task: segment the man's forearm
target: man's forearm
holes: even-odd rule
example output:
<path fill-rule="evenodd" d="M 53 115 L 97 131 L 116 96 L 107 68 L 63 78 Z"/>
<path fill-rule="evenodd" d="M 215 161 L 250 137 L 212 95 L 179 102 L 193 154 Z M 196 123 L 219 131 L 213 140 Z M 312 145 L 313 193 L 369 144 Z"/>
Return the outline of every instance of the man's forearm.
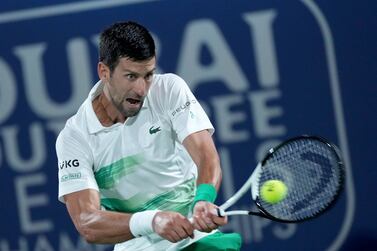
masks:
<path fill-rule="evenodd" d="M 198 169 L 198 175 L 197 184 L 211 184 L 215 186 L 216 190 L 218 190 L 220 186 L 222 178 L 222 172 L 218 161 L 212 161 L 215 163 L 209 163 L 206 167 L 203 163 Z"/>
<path fill-rule="evenodd" d="M 132 214 L 127 214 L 115 212 L 111 212 L 98 210 L 94 210 L 96 211 L 82 213 L 74 219 L 74 223 L 76 227 L 80 234 L 84 237 L 86 241 L 90 243 L 103 244 L 113 244 L 123 242 L 133 238 L 133 236 L 130 230 L 129 223 Z"/>
<path fill-rule="evenodd" d="M 221 171 L 220 164 L 220 160 L 214 143 L 211 136 L 207 130 L 203 130 L 190 135 L 184 140 L 183 144 L 189 153 L 198 168 L 198 176 L 197 183 L 200 184 L 204 183 L 207 184 L 212 184 L 218 189 L 220 185 L 222 176 Z"/>

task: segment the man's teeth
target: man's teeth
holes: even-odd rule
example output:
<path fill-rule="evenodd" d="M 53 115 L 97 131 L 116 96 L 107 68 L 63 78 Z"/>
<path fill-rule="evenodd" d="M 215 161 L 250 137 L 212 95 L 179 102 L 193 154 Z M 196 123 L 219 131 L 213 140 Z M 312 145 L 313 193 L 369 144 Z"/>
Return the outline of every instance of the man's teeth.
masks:
<path fill-rule="evenodd" d="M 136 104 L 140 102 L 139 100 L 135 100 L 135 99 L 130 98 L 126 100 L 132 104 Z"/>

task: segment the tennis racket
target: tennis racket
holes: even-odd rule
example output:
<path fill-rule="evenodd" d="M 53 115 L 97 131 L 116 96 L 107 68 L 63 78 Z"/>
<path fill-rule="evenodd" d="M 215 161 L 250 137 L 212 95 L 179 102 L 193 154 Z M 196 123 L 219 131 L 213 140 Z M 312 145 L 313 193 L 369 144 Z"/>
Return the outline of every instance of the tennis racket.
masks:
<path fill-rule="evenodd" d="M 218 216 L 233 215 L 256 215 L 276 221 L 290 223 L 299 222 L 314 218 L 326 211 L 335 203 L 343 187 L 345 176 L 345 169 L 337 147 L 322 137 L 312 136 L 301 136 L 292 138 L 269 150 L 265 157 L 260 161 L 251 175 L 241 188 L 218 209 Z M 287 192 L 285 198 L 277 203 L 269 203 L 263 200 L 260 195 L 261 188 L 265 182 L 270 180 L 277 180 L 281 181 L 287 186 Z M 239 210 L 225 211 L 233 205 L 251 189 L 251 197 L 257 207 L 256 211 Z"/>

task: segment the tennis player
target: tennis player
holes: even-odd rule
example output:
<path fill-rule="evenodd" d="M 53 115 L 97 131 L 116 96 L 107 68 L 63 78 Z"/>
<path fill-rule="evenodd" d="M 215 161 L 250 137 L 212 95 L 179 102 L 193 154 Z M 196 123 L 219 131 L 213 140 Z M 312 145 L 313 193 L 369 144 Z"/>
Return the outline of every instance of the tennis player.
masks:
<path fill-rule="evenodd" d="M 56 149 L 59 165 L 59 200 L 65 203 L 70 216 L 78 232 L 90 243 L 116 244 L 114 250 L 168 250 L 175 243 L 192 238 L 201 239 L 183 250 L 239 250 L 241 243 L 239 234 L 223 234 L 216 229 L 227 223 L 227 217 L 218 217 L 215 212 L 217 207 L 214 203 L 221 180 L 221 171 L 218 154 L 211 136 L 214 129 L 206 114 L 182 78 L 174 74 L 155 74 L 156 64 L 155 45 L 152 37 L 146 28 L 134 22 L 116 23 L 104 30 L 100 37 L 98 72 L 100 80 L 96 83 L 75 115 L 69 119 L 57 138 Z"/>

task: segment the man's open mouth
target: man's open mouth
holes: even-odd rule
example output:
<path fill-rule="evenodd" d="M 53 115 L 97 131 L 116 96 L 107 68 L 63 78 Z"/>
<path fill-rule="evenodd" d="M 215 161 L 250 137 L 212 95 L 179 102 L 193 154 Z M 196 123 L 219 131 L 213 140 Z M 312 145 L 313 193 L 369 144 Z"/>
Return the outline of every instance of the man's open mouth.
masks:
<path fill-rule="evenodd" d="M 139 104 L 141 101 L 138 99 L 128 98 L 125 100 L 131 104 Z"/>

